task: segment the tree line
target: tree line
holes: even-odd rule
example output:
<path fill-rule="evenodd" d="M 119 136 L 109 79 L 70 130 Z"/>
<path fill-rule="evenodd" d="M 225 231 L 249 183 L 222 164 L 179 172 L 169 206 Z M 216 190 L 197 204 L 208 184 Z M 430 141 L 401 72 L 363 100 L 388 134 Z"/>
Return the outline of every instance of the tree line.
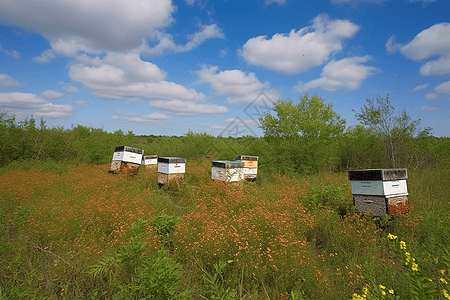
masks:
<path fill-rule="evenodd" d="M 100 128 L 91 128 L 79 125 L 68 128 L 47 126 L 45 120 L 41 118 L 39 124 L 32 116 L 19 122 L 14 114 L 0 113 L 0 167 L 4 167 L 14 161 L 21 160 L 51 160 L 60 161 L 67 160 L 85 163 L 104 164 L 111 162 L 114 147 L 124 145 L 144 149 L 144 154 L 156 154 L 162 156 L 178 156 L 190 159 L 201 159 L 208 155 L 215 159 L 225 159 L 234 160 L 235 156 L 244 154 L 260 156 L 260 167 L 267 171 L 285 174 L 309 174 L 324 171 L 333 171 L 338 172 L 350 169 L 373 168 L 393 168 L 400 167 L 414 170 L 423 165 L 440 163 L 450 160 L 450 137 L 433 137 L 431 128 L 420 129 L 420 120 L 412 120 L 405 109 L 397 113 L 388 95 L 374 99 L 366 99 L 366 103 L 357 111 L 353 111 L 360 125 L 346 127 L 346 120 L 340 117 L 333 109 L 332 103 L 327 103 L 317 95 L 305 95 L 296 103 L 291 100 L 278 100 L 273 107 L 274 113 L 265 115 L 260 121 L 264 136 L 259 138 L 250 136 L 236 138 L 230 137 L 216 137 L 203 133 L 189 132 L 183 136 L 134 135 L 130 130 L 126 134 L 121 130 L 110 133 Z"/>

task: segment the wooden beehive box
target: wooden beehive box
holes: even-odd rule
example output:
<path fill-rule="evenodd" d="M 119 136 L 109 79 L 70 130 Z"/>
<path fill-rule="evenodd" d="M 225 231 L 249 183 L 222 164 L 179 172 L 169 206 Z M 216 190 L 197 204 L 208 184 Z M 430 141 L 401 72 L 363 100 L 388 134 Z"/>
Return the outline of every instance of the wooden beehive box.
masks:
<path fill-rule="evenodd" d="M 158 156 L 156 155 L 145 155 L 147 156 L 143 156 L 141 164 L 145 166 L 146 169 L 157 169 L 158 161 Z"/>
<path fill-rule="evenodd" d="M 158 157 L 157 162 L 158 160 L 158 185 L 165 185 L 169 186 L 173 184 L 178 184 L 185 180 L 185 167 L 186 159 L 177 157 Z"/>
<path fill-rule="evenodd" d="M 407 169 L 368 169 L 366 170 L 352 170 L 348 171 L 348 177 L 351 182 L 352 191 L 354 204 L 360 211 L 369 213 L 378 216 L 401 214 L 405 213 L 409 211 L 409 205 L 406 179 L 407 179 Z"/>
<path fill-rule="evenodd" d="M 257 175 L 258 165 L 258 156 L 241 155 L 236 157 L 236 161 L 239 161 L 244 162 L 244 170 L 243 168 L 244 179 L 248 179 L 252 180 L 256 179 Z"/>
<path fill-rule="evenodd" d="M 113 156 L 112 161 L 109 172 L 114 173 L 122 172 L 132 174 L 137 174 L 139 167 L 141 163 L 144 150 L 126 146 L 119 146 L 121 147 L 116 147 Z"/>
<path fill-rule="evenodd" d="M 211 178 L 214 180 L 218 180 L 226 182 L 238 182 L 244 179 L 243 168 L 245 164 L 244 162 L 236 161 L 211 161 Z"/>

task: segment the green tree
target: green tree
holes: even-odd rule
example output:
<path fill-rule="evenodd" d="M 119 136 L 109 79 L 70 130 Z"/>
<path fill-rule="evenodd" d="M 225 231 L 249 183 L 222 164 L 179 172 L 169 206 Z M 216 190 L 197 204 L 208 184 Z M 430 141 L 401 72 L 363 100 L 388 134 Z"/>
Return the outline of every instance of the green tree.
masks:
<path fill-rule="evenodd" d="M 355 116 L 365 128 L 370 129 L 378 135 L 390 160 L 390 167 L 394 167 L 406 164 L 410 155 L 412 139 L 416 136 L 422 138 L 429 135 L 432 129 L 428 127 L 419 132 L 420 119 L 414 121 L 407 113 L 405 108 L 397 115 L 388 94 L 385 98 L 379 96 L 374 100 L 370 99 L 366 99 L 366 103 L 361 109 L 359 113 L 354 110 Z"/>
<path fill-rule="evenodd" d="M 322 170 L 332 170 L 336 168 L 337 164 L 337 157 L 338 141 L 345 129 L 345 120 L 340 117 L 333 109 L 333 103 L 325 104 L 323 99 L 316 95 L 310 97 L 306 93 L 300 100 L 298 104 L 294 104 L 292 100 L 279 100 L 274 106 L 275 115 L 266 113 L 264 118 L 260 118 L 260 123 L 272 154 L 270 158 L 270 165 L 274 166 L 271 170 L 283 173 L 288 172 L 313 173 Z"/>

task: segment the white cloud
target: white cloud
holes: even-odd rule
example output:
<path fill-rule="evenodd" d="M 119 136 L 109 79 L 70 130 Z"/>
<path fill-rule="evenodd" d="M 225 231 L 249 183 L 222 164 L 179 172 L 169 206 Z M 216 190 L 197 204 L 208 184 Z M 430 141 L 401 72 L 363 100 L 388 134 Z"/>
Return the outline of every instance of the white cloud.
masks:
<path fill-rule="evenodd" d="M 426 112 L 430 112 L 442 110 L 442 108 L 438 107 L 427 106 L 423 106 L 419 109 L 421 109 L 421 111 Z"/>
<path fill-rule="evenodd" d="M 266 81 L 264 84 L 259 81 L 255 74 L 251 72 L 247 74 L 240 70 L 231 70 L 221 71 L 217 73 L 218 69 L 217 65 L 209 68 L 204 67 L 198 73 L 201 82 L 206 82 L 210 84 L 213 89 L 217 91 L 220 95 L 235 96 L 247 95 L 248 94 L 258 90 L 264 89 L 269 87 L 269 82 Z"/>
<path fill-rule="evenodd" d="M 75 100 L 75 105 L 79 106 L 81 107 L 90 105 L 85 101 L 81 100 L 80 100 L 76 101 Z"/>
<path fill-rule="evenodd" d="M 62 86 L 64 87 L 62 88 L 65 92 L 74 94 L 79 92 L 79 89 L 78 88 L 71 85 L 64 85 L 66 86 Z"/>
<path fill-rule="evenodd" d="M 425 84 L 416 86 L 413 90 L 412 88 L 412 91 L 417 91 L 427 88 L 429 84 L 427 83 Z"/>
<path fill-rule="evenodd" d="M 294 87 L 294 91 L 301 92 L 315 88 L 321 88 L 330 91 L 341 89 L 355 90 L 359 88 L 363 80 L 372 75 L 378 70 L 374 67 L 365 65 L 362 64 L 372 59 L 369 55 L 362 57 L 357 57 L 347 58 L 337 61 L 333 60 L 328 63 L 323 69 L 321 78 L 305 83 L 301 83 Z"/>
<path fill-rule="evenodd" d="M 160 109 L 167 112 L 182 116 L 205 115 L 220 114 L 228 112 L 228 109 L 224 106 L 215 105 L 211 104 L 200 104 L 195 102 L 178 100 L 169 100 L 165 101 L 161 100 L 151 101 L 148 104 L 152 107 Z"/>
<path fill-rule="evenodd" d="M 401 49 L 403 45 L 395 42 L 396 38 L 393 36 L 390 38 L 389 38 L 386 44 L 386 49 L 388 54 L 394 54 L 399 50 Z"/>
<path fill-rule="evenodd" d="M 430 3 L 437 1 L 435 0 L 407 0 L 411 3 L 418 2 L 423 2 L 424 5 L 426 5 Z"/>
<path fill-rule="evenodd" d="M 228 55 L 228 48 L 223 48 L 225 49 L 221 49 L 219 53 L 219 56 L 223 58 L 224 57 Z"/>
<path fill-rule="evenodd" d="M 199 24 L 200 30 L 188 36 L 188 42 L 184 45 L 177 45 L 174 41 L 172 36 L 168 34 L 162 33 L 156 33 L 156 39 L 160 41 L 156 46 L 152 47 L 146 45 L 139 50 L 143 53 L 154 55 L 162 54 L 165 50 L 171 50 L 177 53 L 185 52 L 190 51 L 200 46 L 201 44 L 210 39 L 224 39 L 225 36 L 221 28 L 218 27 L 217 24 L 205 25 Z"/>
<path fill-rule="evenodd" d="M 311 26 L 303 28 L 297 31 L 293 30 L 288 34 L 275 34 L 270 40 L 265 36 L 261 36 L 250 39 L 244 45 L 238 52 L 249 64 L 253 65 L 262 66 L 281 73 L 292 74 L 301 73 L 312 67 L 320 65 L 329 59 L 331 55 L 342 50 L 343 46 L 342 44 L 344 39 L 352 38 L 359 29 L 359 26 L 354 24 L 347 20 L 332 20 L 325 14 L 321 14 L 313 19 Z"/>
<path fill-rule="evenodd" d="M 428 100 L 435 100 L 437 98 L 437 94 L 433 93 L 429 93 L 425 95 L 425 99 Z"/>
<path fill-rule="evenodd" d="M 426 62 L 420 69 L 421 75 L 440 75 L 450 73 L 450 23 L 439 23 L 428 28 L 417 34 L 411 42 L 401 48 L 400 52 L 407 57 L 415 61 L 421 61 L 430 57 L 439 56 L 439 58 Z"/>
<path fill-rule="evenodd" d="M 172 4 L 172 0 L 145 0 L 131 2 L 127 0 L 98 0 L 94 1 L 60 0 L 34 1 L 20 0 L 0 1 L 0 19 L 4 22 L 36 31 L 45 36 L 58 51 L 74 51 L 84 47 L 103 50 L 124 51 L 138 47 L 142 43 L 142 39 L 171 24 L 173 20 L 172 15 L 176 8 Z M 72 45 L 69 47 L 57 48 L 60 39 L 65 46 Z M 69 40 L 75 42 L 72 44 L 68 43 Z"/>
<path fill-rule="evenodd" d="M 193 89 L 188 89 L 181 85 L 163 80 L 167 75 L 155 65 L 149 62 L 142 61 L 138 53 L 121 54 L 117 53 L 109 53 L 103 58 L 90 58 L 86 56 L 80 56 L 77 63 L 70 66 L 69 73 L 71 80 L 82 83 L 85 89 L 100 98 L 108 99 L 133 98 L 163 100 L 161 99 L 171 100 L 175 99 L 193 101 L 204 101 L 205 97 L 202 93 L 198 93 Z"/>
<path fill-rule="evenodd" d="M 64 95 L 64 93 L 59 92 L 52 90 L 47 90 L 43 92 L 41 92 L 40 96 L 46 99 L 58 99 L 63 97 Z"/>
<path fill-rule="evenodd" d="M 283 5 L 285 4 L 287 0 L 265 0 L 264 4 L 267 5 L 274 4 Z"/>
<path fill-rule="evenodd" d="M 18 81 L 13 79 L 13 78 L 6 74 L 0 74 L 0 86 L 8 87 L 17 86 L 19 85 L 19 83 Z"/>
<path fill-rule="evenodd" d="M 384 3 L 390 0 L 332 0 L 332 3 L 343 4 L 351 4 L 351 6 L 356 6 L 360 3 L 362 2 L 369 3 Z"/>
<path fill-rule="evenodd" d="M 138 117 L 127 117 L 127 120 L 131 122 L 140 123 L 148 125 L 155 125 L 164 123 L 170 119 L 169 117 L 163 114 L 159 113 L 153 113 L 153 114 L 137 116 Z"/>
<path fill-rule="evenodd" d="M 0 44 L 0 52 L 5 54 L 6 55 L 11 56 L 16 59 L 19 59 L 20 57 L 20 53 L 17 51 L 13 49 L 9 50 L 3 49 L 2 48 Z"/>
<path fill-rule="evenodd" d="M 439 85 L 435 88 L 435 91 L 438 93 L 442 93 L 450 95 L 450 81 L 446 82 L 445 82 Z"/>
<path fill-rule="evenodd" d="M 18 114 L 31 115 L 31 114 L 38 117 L 53 118 L 64 118 L 70 116 L 74 108 L 70 105 L 56 105 L 51 103 L 47 101 L 43 98 L 34 94 L 30 93 L 12 92 L 14 93 L 0 93 L 0 104 L 2 108 L 9 112 L 13 112 Z"/>

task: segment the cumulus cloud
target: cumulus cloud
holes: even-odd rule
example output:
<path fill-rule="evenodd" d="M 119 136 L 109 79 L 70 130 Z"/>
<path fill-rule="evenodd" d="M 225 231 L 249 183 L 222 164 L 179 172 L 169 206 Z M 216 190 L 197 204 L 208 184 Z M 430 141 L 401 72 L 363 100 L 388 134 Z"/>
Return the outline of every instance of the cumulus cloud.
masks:
<path fill-rule="evenodd" d="M 131 122 L 139 123 L 147 125 L 156 125 L 164 123 L 170 119 L 169 117 L 163 114 L 159 113 L 153 113 L 153 114 L 137 116 L 135 117 L 127 117 L 127 120 Z"/>
<path fill-rule="evenodd" d="M 428 100 L 435 100 L 437 98 L 437 94 L 433 93 L 429 93 L 425 95 L 425 99 Z"/>
<path fill-rule="evenodd" d="M 160 100 L 154 101 L 150 101 L 149 104 L 152 107 L 160 109 L 167 112 L 182 116 L 207 115 L 220 114 L 228 112 L 228 110 L 225 106 L 221 106 L 212 104 L 208 104 L 198 103 L 190 101 L 184 101 L 175 99 L 166 101 Z"/>
<path fill-rule="evenodd" d="M 59 92 L 52 90 L 47 90 L 43 92 L 41 92 L 40 96 L 46 99 L 58 99 L 63 97 L 64 95 L 64 93 Z"/>
<path fill-rule="evenodd" d="M 77 100 L 79 101 L 75 101 L 75 105 L 82 107 L 87 106 L 88 106 L 88 103 L 87 102 L 82 100 Z"/>
<path fill-rule="evenodd" d="M 413 90 L 412 88 L 412 91 L 417 91 L 427 88 L 429 84 L 427 83 L 425 84 L 416 86 Z"/>
<path fill-rule="evenodd" d="M 202 93 L 198 93 L 193 89 L 189 89 L 173 82 L 164 81 L 166 74 L 155 65 L 149 62 L 141 60 L 139 54 L 135 53 L 122 54 L 116 53 L 109 53 L 103 58 L 90 58 L 86 56 L 81 56 L 78 63 L 71 65 L 69 69 L 69 75 L 72 81 L 82 83 L 85 89 L 100 98 L 107 99 L 132 98 L 144 99 L 167 100 L 171 100 L 175 99 L 193 101 L 204 101 L 205 97 Z"/>
<path fill-rule="evenodd" d="M 234 96 L 241 95 L 245 95 L 253 92 L 254 91 L 263 89 L 269 87 L 269 82 L 261 83 L 258 79 L 255 74 L 251 72 L 247 74 L 240 70 L 227 70 L 218 72 L 218 66 L 214 66 L 209 68 L 204 67 L 198 73 L 200 81 L 209 83 L 213 89 L 217 91 L 221 95 Z"/>
<path fill-rule="evenodd" d="M 2 108 L 9 112 L 13 112 L 18 114 L 31 115 L 48 118 L 64 118 L 70 116 L 73 111 L 73 107 L 70 105 L 55 105 L 41 97 L 31 93 L 11 92 L 13 93 L 0 93 L 0 104 Z"/>
<path fill-rule="evenodd" d="M 8 87 L 17 86 L 19 85 L 19 83 L 18 81 L 13 79 L 13 78 L 6 74 L 0 74 L 0 86 Z"/>
<path fill-rule="evenodd" d="M 394 54 L 401 49 L 403 45 L 394 41 L 397 39 L 393 36 L 390 38 L 389 38 L 386 44 L 386 49 L 388 54 Z"/>
<path fill-rule="evenodd" d="M 64 85 L 66 86 L 62 86 L 64 87 L 62 88 L 65 92 L 74 94 L 79 92 L 79 89 L 78 88 L 71 85 Z"/>
<path fill-rule="evenodd" d="M 420 109 L 422 110 L 420 111 L 427 112 L 432 112 L 442 110 L 442 108 L 440 107 L 424 106 L 423 105 Z"/>
<path fill-rule="evenodd" d="M 347 20 L 332 20 L 325 14 L 321 14 L 313 19 L 311 26 L 303 28 L 297 31 L 294 29 L 288 34 L 279 33 L 274 35 L 269 39 L 265 36 L 261 36 L 250 39 L 244 45 L 238 52 L 249 64 L 264 67 L 281 73 L 290 74 L 295 74 L 303 72 L 312 67 L 320 65 L 329 59 L 331 55 L 342 50 L 343 46 L 343 41 L 353 37 L 359 29 L 358 25 L 354 24 Z"/>
<path fill-rule="evenodd" d="M 435 90 L 437 93 L 441 93 L 450 95 L 450 81 L 446 82 L 445 82 L 439 85 L 435 88 Z"/>
<path fill-rule="evenodd" d="M 332 60 L 324 67 L 320 78 L 306 83 L 301 83 L 293 88 L 295 92 L 302 92 L 314 88 L 321 88 L 330 91 L 341 89 L 355 90 L 359 88 L 363 80 L 372 75 L 378 70 L 375 67 L 363 65 L 372 58 L 369 56 L 365 56 L 363 57 L 358 57 L 346 58 L 338 61 Z"/>
<path fill-rule="evenodd" d="M 420 73 L 423 75 L 440 75 L 450 73 L 450 23 L 439 23 L 428 28 L 416 35 L 412 41 L 401 48 L 400 52 L 408 58 L 415 61 L 422 61 L 428 58 L 432 58 L 436 56 L 440 57 L 427 62 L 420 68 Z"/>
<path fill-rule="evenodd" d="M 45 36 L 58 51 L 68 51 L 85 47 L 105 50 L 124 51 L 138 47 L 142 43 L 142 39 L 172 23 L 172 14 L 175 10 L 171 0 L 146 0 L 131 2 L 127 0 L 103 0 L 89 1 L 67 0 L 30 1 L 25 0 L 17 0 L 13 1 L 0 1 L 0 18 L 4 22 L 33 30 Z M 64 46 L 70 45 L 69 40 L 74 42 L 68 49 L 57 48 L 59 41 L 63 41 Z"/>

